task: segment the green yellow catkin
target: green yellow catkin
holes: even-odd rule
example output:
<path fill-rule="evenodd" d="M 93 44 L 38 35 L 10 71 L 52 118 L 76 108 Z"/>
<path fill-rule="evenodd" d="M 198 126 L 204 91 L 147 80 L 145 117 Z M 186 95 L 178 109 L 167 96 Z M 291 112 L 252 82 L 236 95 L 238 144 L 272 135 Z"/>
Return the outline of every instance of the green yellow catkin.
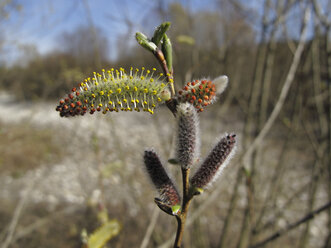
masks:
<path fill-rule="evenodd" d="M 161 73 L 155 77 L 154 76 L 156 69 L 149 70 L 142 67 L 140 70 L 131 68 L 128 74 L 122 67 L 118 70 L 112 68 L 107 71 L 103 69 L 101 74 L 94 72 L 93 77 L 89 77 L 79 84 L 77 88 L 75 86 L 72 90 L 64 99 L 60 100 L 59 104 L 56 108 L 62 117 L 67 117 L 86 114 L 88 112 L 92 114 L 97 111 L 102 113 L 124 111 L 144 111 L 153 114 L 156 106 L 160 103 L 170 99 L 170 93 L 164 80 L 163 74 Z"/>

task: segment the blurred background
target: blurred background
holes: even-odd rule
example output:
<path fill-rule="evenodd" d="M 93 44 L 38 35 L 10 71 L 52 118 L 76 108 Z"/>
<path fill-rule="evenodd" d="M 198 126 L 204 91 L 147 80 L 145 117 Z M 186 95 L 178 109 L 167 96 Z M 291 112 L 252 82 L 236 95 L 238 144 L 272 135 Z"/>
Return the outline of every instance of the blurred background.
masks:
<path fill-rule="evenodd" d="M 145 113 L 116 113 L 63 119 L 54 111 L 59 100 L 83 79 L 104 68 L 156 67 L 161 71 L 153 55 L 137 45 L 134 35 L 138 30 L 151 37 L 155 27 L 165 20 L 173 24 L 167 34 L 173 43 L 175 82 L 178 90 L 186 82 L 204 77 L 212 78 L 224 74 L 230 79 L 228 88 L 216 103 L 200 114 L 202 159 L 215 142 L 215 138 L 225 132 L 235 132 L 238 136 L 238 152 L 220 179 L 204 194 L 195 198 L 191 207 L 183 243 L 185 247 L 299 247 L 331 248 L 331 212 L 329 204 L 331 200 L 331 109 L 331 2 L 327 0 L 166 0 L 162 1 L 134 0 L 111 1 L 101 0 L 29 0 L 0 0 L 0 247 L 83 247 L 85 239 L 110 220 L 121 227 L 104 247 L 171 247 L 177 222 L 159 210 L 152 201 L 157 195 L 144 170 L 142 159 L 143 150 L 147 147 L 154 147 L 165 161 L 173 156 L 173 140 L 175 120 L 169 110 L 161 106 L 152 117 Z M 167 169 L 178 179 L 178 167 L 168 164 Z M 312 219 L 306 218 L 322 207 Z"/>

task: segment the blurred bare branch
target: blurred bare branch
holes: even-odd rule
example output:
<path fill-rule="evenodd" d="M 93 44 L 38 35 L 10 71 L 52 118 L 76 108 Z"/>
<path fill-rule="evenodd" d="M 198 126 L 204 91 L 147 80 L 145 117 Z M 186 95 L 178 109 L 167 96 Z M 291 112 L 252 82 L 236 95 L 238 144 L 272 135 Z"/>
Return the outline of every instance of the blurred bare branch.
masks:
<path fill-rule="evenodd" d="M 142 242 L 140 246 L 140 248 L 145 248 L 147 247 L 151 237 L 153 231 L 157 223 L 158 217 L 160 213 L 159 208 L 155 206 L 154 205 L 153 213 L 152 213 L 150 222 L 148 228 L 147 227 L 146 232 Z"/>
<path fill-rule="evenodd" d="M 295 222 L 287 225 L 284 229 L 280 230 L 269 236 L 269 237 L 262 241 L 250 247 L 251 248 L 255 248 L 262 247 L 268 243 L 280 237 L 286 233 L 287 233 L 293 229 L 306 222 L 313 218 L 324 211 L 328 210 L 331 206 L 331 202 L 329 202 L 319 208 L 307 214 L 307 215 Z"/>
<path fill-rule="evenodd" d="M 36 183 L 36 181 L 31 180 L 28 184 L 25 189 L 25 192 L 23 196 L 20 200 L 16 207 L 10 223 L 9 226 L 6 238 L 5 239 L 2 244 L 1 248 L 6 248 L 10 246 L 13 240 L 14 234 L 19 220 L 21 216 L 22 212 L 28 201 L 30 196 L 31 191 Z"/>
<path fill-rule="evenodd" d="M 281 93 L 275 106 L 272 112 L 261 131 L 252 143 L 248 148 L 243 157 L 244 164 L 247 164 L 247 162 L 256 148 L 260 145 L 274 123 L 281 110 L 286 98 L 295 75 L 300 59 L 301 55 L 303 51 L 306 37 L 307 31 L 308 22 L 310 18 L 310 9 L 306 8 L 304 16 L 303 25 L 299 42 L 294 55 L 293 60 L 282 89 Z"/>
<path fill-rule="evenodd" d="M 69 151 L 70 162 L 65 165 L 83 164 L 82 157 L 91 158 L 93 166 L 80 170 L 71 184 L 81 184 L 85 191 L 82 197 L 88 201 L 93 186 L 101 195 L 103 207 L 111 209 L 109 216 L 121 219 L 125 233 L 133 231 L 129 238 L 124 234 L 109 243 L 113 247 L 140 246 L 145 248 L 151 246 L 170 247 L 172 225 L 164 220 L 158 209 L 153 210 L 146 206 L 148 186 L 136 161 L 150 133 L 156 133 L 153 142 L 162 155 L 171 155 L 171 133 L 172 118 L 163 113 L 164 108 L 157 109 L 162 113 L 157 118 L 127 119 L 113 115 L 106 122 L 102 117 L 86 131 L 86 126 L 94 117 L 85 122 L 76 121 L 71 124 L 55 120 L 51 114 L 40 116 L 44 109 L 49 110 L 47 102 L 62 96 L 75 85 L 101 68 L 159 67 L 154 58 L 135 46 L 133 35 L 134 31 L 148 31 L 161 21 L 171 21 L 169 32 L 175 54 L 174 61 L 174 77 L 177 88 L 194 79 L 215 77 L 225 73 L 230 79 L 228 89 L 216 104 L 202 114 L 203 154 L 207 148 L 204 144 L 214 138 L 211 133 L 232 129 L 239 134 L 241 147 L 237 158 L 238 164 L 227 170 L 229 177 L 215 186 L 213 192 L 206 192 L 188 217 L 187 225 L 191 230 L 184 238 L 184 246 L 240 247 L 245 248 L 258 244 L 279 228 L 313 212 L 326 198 L 331 202 L 331 83 L 331 27 L 328 1 L 307 0 L 266 0 L 262 1 L 226 0 L 205 1 L 200 9 L 200 1 L 151 1 L 147 0 L 108 2 L 95 12 L 95 1 L 83 0 L 57 9 L 56 1 L 38 6 L 31 13 L 25 2 L 13 0 L 0 0 L 0 28 L 3 34 L 0 38 L 1 57 L 0 72 L 0 122 L 10 123 L 13 118 L 30 122 L 38 117 L 55 131 L 56 144 Z M 15 175 L 0 174 L 0 199 L 5 207 L 0 208 L 0 221 L 10 225 L 0 225 L 0 239 L 6 242 L 7 247 L 19 245 L 32 237 L 43 246 L 50 240 L 42 242 L 49 229 L 57 240 L 60 234 L 53 232 L 54 225 L 73 212 L 77 219 L 62 226 L 60 231 L 68 233 L 61 244 L 74 245 L 81 226 L 90 227 L 92 222 L 85 211 L 86 204 L 37 214 L 15 197 L 19 183 L 29 177 L 24 173 L 14 180 Z M 32 148 L 40 150 L 35 155 L 30 152 L 30 145 L 21 148 L 27 127 L 21 136 L 12 134 L 12 139 L 4 139 L 4 134 L 11 138 L 6 126 L 0 125 L 0 172 L 16 173 L 15 168 L 9 168 L 8 164 L 29 164 L 29 172 L 42 164 L 31 165 L 30 157 L 48 157 L 57 153 L 51 148 L 41 149 L 30 141 Z M 315 242 L 317 247 L 329 248 L 331 240 L 331 207 L 324 214 L 306 221 L 288 235 L 282 235 L 282 240 L 272 239 L 267 245 L 293 246 L 293 238 L 303 247 Z M 33 40 L 29 43 L 18 35 L 30 32 L 49 42 L 54 35 L 56 45 L 45 53 Z M 77 26 L 74 22 L 62 29 L 63 22 L 75 21 L 77 16 L 85 17 L 86 26 Z M 40 12 L 45 24 L 33 25 L 31 14 Z M 7 55 L 17 56 L 17 60 L 9 61 Z M 209 213 L 208 220 L 200 217 L 202 213 Z M 87 183 L 86 171 L 93 172 Z M 168 164 L 170 171 L 176 171 L 176 166 Z M 22 4 L 22 12 L 18 13 L 18 3 Z M 8 45 L 15 47 L 14 52 L 8 49 Z M 41 140 L 41 146 L 46 146 L 47 141 Z M 6 198 L 7 190 L 14 193 Z M 9 93 L 15 96 L 6 100 Z M 113 192 L 121 187 L 121 193 Z M 13 212 L 5 205 L 13 206 Z M 39 105 L 37 110 L 29 107 Z M 30 223 L 31 216 L 37 220 Z M 56 164 L 52 158 L 49 163 Z"/>
<path fill-rule="evenodd" d="M 88 20 L 90 29 L 92 34 L 92 39 L 94 50 L 94 54 L 93 58 L 95 58 L 95 61 L 97 69 L 101 70 L 101 62 L 100 53 L 99 42 L 95 25 L 94 24 L 90 8 L 87 0 L 82 0 L 85 8 L 86 10 Z"/>
<path fill-rule="evenodd" d="M 328 21 L 328 16 L 322 14 L 321 8 L 318 1 L 316 0 L 311 0 L 314 8 L 314 10 L 319 20 L 324 26 L 329 27 L 331 25 L 331 21 L 329 19 Z"/>

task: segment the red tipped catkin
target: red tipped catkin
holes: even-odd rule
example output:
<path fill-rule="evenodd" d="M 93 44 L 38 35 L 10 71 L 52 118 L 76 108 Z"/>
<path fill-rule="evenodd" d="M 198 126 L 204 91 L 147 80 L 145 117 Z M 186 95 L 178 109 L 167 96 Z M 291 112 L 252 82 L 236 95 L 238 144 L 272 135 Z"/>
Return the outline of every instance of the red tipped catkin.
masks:
<path fill-rule="evenodd" d="M 199 122 L 198 120 L 197 113 L 193 105 L 189 103 L 180 103 L 177 108 L 177 116 L 178 128 L 177 133 L 178 131 L 177 138 L 177 157 L 178 161 L 183 168 L 187 169 L 191 167 L 198 158 L 199 148 L 199 133 L 198 126 Z"/>
<path fill-rule="evenodd" d="M 228 77 L 224 75 L 218 77 L 211 81 L 207 79 L 199 80 L 195 80 L 194 82 L 188 83 L 184 86 L 182 90 L 180 90 L 177 96 L 178 102 L 181 103 L 188 102 L 192 103 L 195 108 L 196 108 L 198 112 L 202 112 L 204 107 L 210 105 L 216 101 L 216 94 L 220 94 L 224 91 L 227 86 L 228 82 Z M 202 103 L 202 98 L 204 100 Z"/>
<path fill-rule="evenodd" d="M 191 83 L 187 83 L 184 87 L 180 92 L 182 92 L 177 96 L 179 104 L 180 103 L 188 102 L 192 103 L 195 108 L 200 112 L 202 111 L 202 107 L 206 105 L 212 104 L 215 100 L 216 99 L 215 94 L 216 89 L 215 89 L 214 85 L 211 81 L 203 80 L 197 80 Z M 208 101 L 204 101 L 204 105 L 201 104 L 200 98 L 206 99 L 207 97 Z"/>
<path fill-rule="evenodd" d="M 163 202 L 172 206 L 177 205 L 180 201 L 180 196 L 177 190 L 172 181 L 169 177 L 162 164 L 157 154 L 152 150 L 145 150 L 144 155 L 144 160 L 147 171 L 153 183 L 158 191 L 159 191 L 161 199 Z"/>
<path fill-rule="evenodd" d="M 236 139 L 235 141 L 236 134 L 229 134 L 231 135 L 226 135 L 220 139 L 220 140 L 215 146 L 204 161 L 198 170 L 190 180 L 191 185 L 197 188 L 201 188 L 202 189 L 207 187 L 221 174 L 223 170 L 227 165 L 229 161 L 232 157 L 234 153 L 235 149 L 235 145 Z"/>

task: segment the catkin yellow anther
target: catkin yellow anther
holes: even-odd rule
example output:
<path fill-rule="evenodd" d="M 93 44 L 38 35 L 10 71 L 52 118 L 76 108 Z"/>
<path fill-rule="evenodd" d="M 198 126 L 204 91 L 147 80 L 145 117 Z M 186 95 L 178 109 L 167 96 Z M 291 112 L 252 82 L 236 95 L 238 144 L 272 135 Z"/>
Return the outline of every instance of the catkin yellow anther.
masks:
<path fill-rule="evenodd" d="M 66 101 L 62 100 L 60 102 L 56 109 L 60 112 L 60 115 L 66 117 L 78 115 L 83 115 L 86 113 L 92 113 L 99 112 L 104 113 L 122 110 L 123 111 L 138 111 L 143 110 L 152 114 L 158 102 L 169 100 L 164 98 L 163 96 L 166 91 L 167 84 L 164 83 L 164 79 L 161 73 L 157 78 L 153 78 L 153 72 L 157 69 L 148 70 L 143 67 L 142 70 L 130 68 L 130 70 L 127 74 L 124 68 L 120 68 L 117 70 L 113 68 L 109 70 L 102 69 L 101 73 L 94 72 L 92 77 L 87 78 L 75 88 L 74 95 L 72 92 L 69 97 L 65 97 Z"/>

